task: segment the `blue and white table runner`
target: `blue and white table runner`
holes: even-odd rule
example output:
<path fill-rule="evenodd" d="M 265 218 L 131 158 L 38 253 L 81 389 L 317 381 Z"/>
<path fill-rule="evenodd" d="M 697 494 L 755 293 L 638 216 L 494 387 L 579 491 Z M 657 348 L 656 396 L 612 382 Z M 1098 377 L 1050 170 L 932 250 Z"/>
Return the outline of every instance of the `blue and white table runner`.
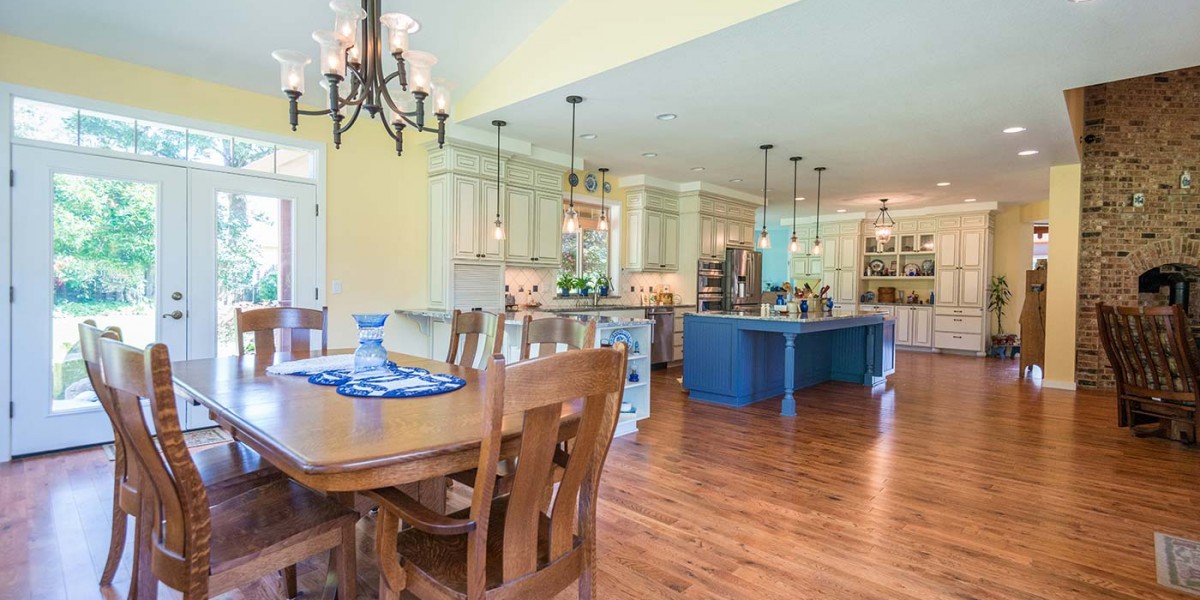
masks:
<path fill-rule="evenodd" d="M 309 382 L 317 385 L 336 386 L 337 393 L 347 396 L 364 397 L 406 398 L 433 395 L 452 392 L 465 386 L 465 380 L 448 374 L 433 374 L 422 368 L 396 366 L 395 362 L 390 362 L 383 368 L 361 373 L 353 373 L 353 355 L 337 355 L 282 363 L 268 368 L 268 374 L 300 376 L 307 376 Z"/>

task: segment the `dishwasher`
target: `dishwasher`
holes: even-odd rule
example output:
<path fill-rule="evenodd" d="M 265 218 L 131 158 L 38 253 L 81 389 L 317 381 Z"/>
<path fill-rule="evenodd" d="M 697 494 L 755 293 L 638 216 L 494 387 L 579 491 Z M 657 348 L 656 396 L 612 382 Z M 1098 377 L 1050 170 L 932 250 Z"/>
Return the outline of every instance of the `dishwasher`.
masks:
<path fill-rule="evenodd" d="M 652 366 L 670 363 L 673 359 L 674 335 L 674 309 L 668 305 L 660 307 L 646 307 L 646 319 L 653 321 L 651 350 L 650 354 Z"/>

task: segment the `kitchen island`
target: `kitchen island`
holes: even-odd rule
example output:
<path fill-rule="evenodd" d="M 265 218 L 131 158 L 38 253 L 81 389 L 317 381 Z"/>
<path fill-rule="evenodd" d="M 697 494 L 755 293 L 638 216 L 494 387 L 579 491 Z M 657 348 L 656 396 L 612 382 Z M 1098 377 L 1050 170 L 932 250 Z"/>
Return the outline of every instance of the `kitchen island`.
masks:
<path fill-rule="evenodd" d="M 684 363 L 683 384 L 693 399 L 740 407 L 782 394 L 782 416 L 796 416 L 794 391 L 826 381 L 841 381 L 870 386 L 882 384 L 895 369 L 895 322 L 878 312 L 844 311 L 836 310 L 830 313 L 812 312 L 798 316 L 776 315 L 761 317 L 755 312 L 707 312 L 685 314 L 684 352 L 688 358 Z"/>

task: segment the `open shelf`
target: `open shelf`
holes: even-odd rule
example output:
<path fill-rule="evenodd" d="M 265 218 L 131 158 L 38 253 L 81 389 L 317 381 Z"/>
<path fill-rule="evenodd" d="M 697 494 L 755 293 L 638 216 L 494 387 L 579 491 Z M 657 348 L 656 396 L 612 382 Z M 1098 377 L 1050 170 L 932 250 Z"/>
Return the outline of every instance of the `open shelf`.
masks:
<path fill-rule="evenodd" d="M 625 389 L 628 390 L 636 389 L 641 387 L 648 386 L 650 382 L 644 381 L 632 382 L 626 381 Z"/>
<path fill-rule="evenodd" d="M 936 278 L 933 276 L 863 276 L 862 279 L 867 280 L 932 280 Z"/>

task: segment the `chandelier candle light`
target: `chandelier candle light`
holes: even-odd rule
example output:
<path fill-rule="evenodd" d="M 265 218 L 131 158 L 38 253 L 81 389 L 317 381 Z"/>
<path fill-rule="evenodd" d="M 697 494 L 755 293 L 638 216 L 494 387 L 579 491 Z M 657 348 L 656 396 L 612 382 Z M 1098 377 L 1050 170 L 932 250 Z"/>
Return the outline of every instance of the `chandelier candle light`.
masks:
<path fill-rule="evenodd" d="M 496 152 L 497 162 L 496 169 L 497 175 L 496 179 L 497 189 L 497 209 L 496 218 L 494 222 L 494 239 L 499 240 L 505 240 L 505 235 L 501 213 L 501 207 L 503 196 L 501 189 L 502 184 L 501 179 L 501 128 L 508 124 L 502 120 L 493 120 L 491 124 L 497 128 L 497 139 Z"/>
<path fill-rule="evenodd" d="M 758 247 L 761 249 L 767 249 L 771 248 L 771 244 L 766 224 L 767 218 L 767 189 L 768 159 L 769 150 L 774 146 L 770 144 L 765 144 L 759 147 L 764 153 L 764 168 L 763 191 L 763 225 L 759 236 Z"/>
<path fill-rule="evenodd" d="M 818 175 L 817 199 L 816 204 L 816 223 L 814 232 L 815 236 L 810 249 L 810 254 L 820 256 L 822 253 L 821 241 L 819 236 L 820 226 L 819 222 L 820 210 L 822 173 L 828 168 L 824 167 L 818 167 L 814 169 Z"/>
<path fill-rule="evenodd" d="M 394 139 L 397 156 L 403 152 L 403 130 L 410 126 L 421 132 L 437 132 L 439 147 L 445 142 L 445 122 L 449 115 L 451 86 L 443 80 L 432 78 L 432 68 L 438 59 L 431 53 L 409 49 L 409 35 L 418 31 L 421 25 L 414 19 L 401 13 L 381 13 L 381 0 L 361 0 L 361 6 L 353 0 L 333 0 L 329 5 L 335 15 L 334 31 L 315 31 L 312 37 L 320 47 L 320 67 L 328 92 L 328 108 L 324 110 L 300 110 L 297 101 L 305 93 L 304 70 L 312 61 L 302 53 L 289 50 L 276 50 L 271 56 L 281 64 L 282 89 L 289 100 L 289 121 L 293 131 L 297 129 L 299 115 L 327 115 L 332 119 L 334 148 L 340 148 L 341 136 L 353 126 L 364 109 L 370 118 L 378 116 L 389 136 Z M 426 101 L 431 95 L 437 128 L 426 127 Z M 395 61 L 396 71 L 384 73 L 385 51 Z M 349 79 L 348 95 L 342 97 L 338 86 Z M 393 81 L 402 93 L 396 93 L 388 87 Z M 360 23 L 365 17 L 366 22 L 359 37 Z M 385 37 L 381 27 L 388 29 Z"/>
<path fill-rule="evenodd" d="M 598 169 L 601 174 L 601 190 L 602 198 L 601 213 L 599 219 L 599 229 L 603 231 L 609 230 L 609 224 L 607 218 L 605 203 L 606 187 L 606 173 L 610 170 L 604 166 Z"/>
<path fill-rule="evenodd" d="M 874 222 L 874 228 L 876 241 L 882 245 L 887 243 L 891 238 L 894 230 L 895 224 L 894 220 L 889 215 L 887 205 L 888 199 L 881 199 L 881 208 L 879 213 Z"/>
<path fill-rule="evenodd" d="M 796 205 L 798 201 L 798 196 L 796 195 L 798 191 L 797 186 L 798 164 L 803 158 L 799 156 L 795 156 L 790 158 L 794 166 L 793 191 L 793 213 L 792 232 L 790 240 L 789 251 L 792 253 L 798 253 L 799 249 L 799 243 L 796 231 Z"/>
<path fill-rule="evenodd" d="M 575 150 L 576 106 L 583 101 L 582 97 L 576 95 L 566 96 L 566 101 L 571 104 L 572 110 L 571 141 L 571 170 L 568 178 L 569 188 L 569 203 L 568 207 L 564 213 L 564 219 L 562 229 L 562 233 L 573 233 L 579 228 L 578 213 L 574 206 L 573 197 L 575 188 L 579 182 L 579 178 L 574 169 Z"/>

